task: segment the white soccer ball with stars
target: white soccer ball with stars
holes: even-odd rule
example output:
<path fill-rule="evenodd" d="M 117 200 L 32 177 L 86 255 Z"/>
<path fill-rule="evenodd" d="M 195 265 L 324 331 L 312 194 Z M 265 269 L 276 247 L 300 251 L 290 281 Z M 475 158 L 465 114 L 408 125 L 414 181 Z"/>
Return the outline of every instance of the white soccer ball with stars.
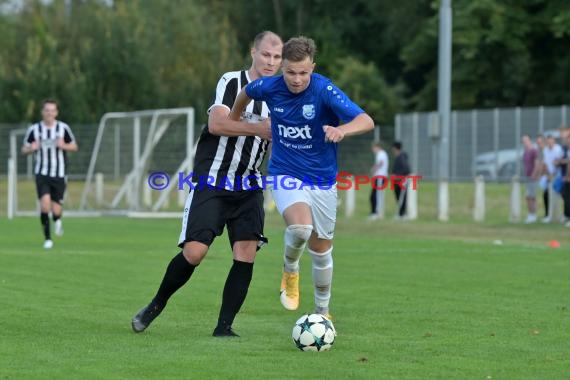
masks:
<path fill-rule="evenodd" d="M 293 328 L 292 335 L 293 340 L 298 348 L 303 351 L 315 351 L 317 352 L 329 350 L 334 342 L 336 335 L 336 331 L 332 322 L 326 317 L 320 314 L 305 314 L 297 320 Z"/>

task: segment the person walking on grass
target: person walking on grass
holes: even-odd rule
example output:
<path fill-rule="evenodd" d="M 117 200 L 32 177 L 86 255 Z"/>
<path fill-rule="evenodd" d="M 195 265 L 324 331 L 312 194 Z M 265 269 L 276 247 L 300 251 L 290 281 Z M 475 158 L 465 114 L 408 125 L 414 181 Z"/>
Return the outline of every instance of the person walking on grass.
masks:
<path fill-rule="evenodd" d="M 78 147 L 75 138 L 69 125 L 57 119 L 59 111 L 58 102 L 52 98 L 42 101 L 42 120 L 29 127 L 25 136 L 22 148 L 22 153 L 27 155 L 34 154 L 34 170 L 37 195 L 40 205 L 40 220 L 44 237 L 43 249 L 51 249 L 54 245 L 51 236 L 49 213 L 51 213 L 54 224 L 54 231 L 56 236 L 62 236 L 64 232 L 62 218 L 64 198 L 67 184 L 67 153 L 77 151 Z"/>

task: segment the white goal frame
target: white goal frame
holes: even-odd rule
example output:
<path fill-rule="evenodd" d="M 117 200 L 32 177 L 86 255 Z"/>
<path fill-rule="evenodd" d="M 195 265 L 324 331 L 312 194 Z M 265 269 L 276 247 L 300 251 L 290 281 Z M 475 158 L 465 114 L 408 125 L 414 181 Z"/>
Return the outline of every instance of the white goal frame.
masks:
<path fill-rule="evenodd" d="M 159 217 L 170 216 L 179 216 L 179 213 L 157 213 L 166 203 L 173 189 L 177 189 L 178 177 L 177 173 L 182 172 L 189 173 L 193 168 L 195 151 L 194 142 L 194 107 L 182 108 L 147 110 L 128 112 L 115 112 L 107 113 L 101 118 L 80 202 L 79 207 L 79 212 L 86 212 L 88 204 L 87 199 L 94 186 L 95 168 L 105 130 L 115 121 L 132 119 L 133 137 L 133 167 L 126 177 L 119 191 L 112 201 L 110 210 L 101 211 L 101 214 L 124 215 L 136 217 L 138 213 L 143 213 L 147 218 L 155 215 Z M 148 161 L 154 148 L 166 132 L 172 121 L 181 116 L 186 116 L 186 154 L 184 159 L 170 178 L 172 178 L 170 186 L 163 190 L 157 200 L 149 206 L 152 212 L 145 212 L 141 205 L 141 189 L 147 185 L 144 176 Z M 152 117 L 144 147 L 141 153 L 141 117 Z M 128 209 L 114 209 L 124 198 L 127 202 Z"/>
<path fill-rule="evenodd" d="M 7 218 L 12 219 L 19 214 L 17 206 L 18 204 L 17 175 L 18 151 L 18 144 L 17 140 L 18 136 L 24 136 L 27 130 L 24 127 L 19 129 L 14 129 L 10 131 L 9 140 L 9 153 L 7 173 Z"/>
<path fill-rule="evenodd" d="M 147 110 L 128 112 L 113 112 L 104 114 L 99 123 L 79 204 L 75 209 L 66 208 L 65 212 L 66 216 L 92 217 L 106 215 L 122 215 L 136 217 L 179 217 L 181 212 L 161 212 L 160 210 L 166 205 L 173 190 L 178 189 L 179 172 L 190 173 L 193 167 L 196 148 L 194 133 L 195 123 L 195 112 L 193 107 Z M 117 125 L 126 120 L 132 120 L 133 142 L 133 166 L 125 177 L 118 192 L 114 197 L 108 208 L 90 207 L 88 197 L 100 183 L 94 184 L 96 176 L 95 170 L 105 130 Z M 165 134 L 173 121 L 181 117 L 186 117 L 186 148 L 185 157 L 173 173 L 169 173 L 171 180 L 169 185 L 166 189 L 162 190 L 156 200 L 142 206 L 142 200 L 146 190 L 146 195 L 150 194 L 145 176 L 145 171 L 154 148 Z M 39 208 L 37 204 L 35 210 L 18 210 L 18 164 L 21 142 L 28 128 L 18 128 L 10 131 L 9 141 L 10 147 L 10 153 L 7 165 L 7 215 L 8 219 L 21 216 L 37 216 Z M 150 118 L 150 122 L 145 141 L 141 141 L 141 118 Z M 32 167 L 33 156 L 27 156 L 26 177 L 33 178 Z M 187 192 L 179 191 L 178 204 L 183 204 Z M 124 199 L 123 205 L 127 204 L 127 208 L 117 208 Z"/>

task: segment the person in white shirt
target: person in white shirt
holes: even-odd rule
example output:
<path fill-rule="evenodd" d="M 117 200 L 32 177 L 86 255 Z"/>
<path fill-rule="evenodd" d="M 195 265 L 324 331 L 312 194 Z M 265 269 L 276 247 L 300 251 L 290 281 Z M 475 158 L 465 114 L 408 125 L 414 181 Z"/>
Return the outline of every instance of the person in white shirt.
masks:
<path fill-rule="evenodd" d="M 563 151 L 560 145 L 556 143 L 554 136 L 548 135 L 546 141 L 546 145 L 543 150 L 543 161 L 546 169 L 546 173 L 541 180 L 542 186 L 544 191 L 543 196 L 545 211 L 545 218 L 542 219 L 543 223 L 550 223 L 552 216 L 549 211 L 549 202 L 551 201 L 549 198 L 549 187 L 557 172 L 556 161 L 561 159 L 563 155 Z"/>
<path fill-rule="evenodd" d="M 377 141 L 372 144 L 372 151 L 375 157 L 375 162 L 371 169 L 371 173 L 372 177 L 379 176 L 383 177 L 374 179 L 375 183 L 372 187 L 370 197 L 371 212 L 368 220 L 375 220 L 380 218 L 381 214 L 380 210 L 383 210 L 384 204 L 384 190 L 380 190 L 383 186 L 385 181 L 387 181 L 388 175 L 389 159 L 386 151 L 384 150 L 381 142 Z"/>

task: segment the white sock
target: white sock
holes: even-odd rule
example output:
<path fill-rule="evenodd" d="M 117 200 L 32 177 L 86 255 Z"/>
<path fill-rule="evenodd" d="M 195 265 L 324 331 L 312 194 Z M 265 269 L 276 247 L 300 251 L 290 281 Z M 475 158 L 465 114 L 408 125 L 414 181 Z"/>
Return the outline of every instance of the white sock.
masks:
<path fill-rule="evenodd" d="M 310 225 L 304 225 L 294 224 L 287 227 L 285 231 L 284 242 L 285 242 L 284 259 L 284 270 L 287 272 L 299 272 L 299 260 L 311 235 L 313 227 Z"/>
<path fill-rule="evenodd" d="M 309 249 L 309 251 L 312 257 L 312 271 L 314 287 L 315 288 L 314 292 L 316 311 L 322 314 L 328 313 L 329 309 L 329 303 L 331 296 L 331 287 L 333 271 L 332 247 L 324 253 L 319 253 Z"/>

